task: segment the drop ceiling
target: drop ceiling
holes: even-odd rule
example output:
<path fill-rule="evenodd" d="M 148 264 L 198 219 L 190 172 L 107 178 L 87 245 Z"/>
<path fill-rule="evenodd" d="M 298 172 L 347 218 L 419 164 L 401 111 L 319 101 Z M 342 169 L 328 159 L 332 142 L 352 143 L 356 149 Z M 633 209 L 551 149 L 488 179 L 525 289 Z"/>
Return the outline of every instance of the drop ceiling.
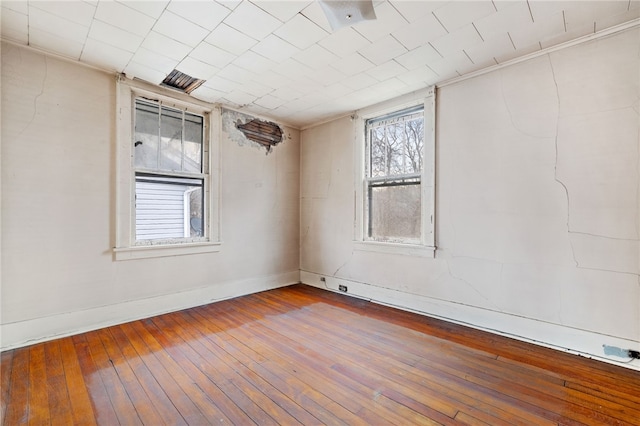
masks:
<path fill-rule="evenodd" d="M 640 0 L 570 1 L 517 0 L 431 1 L 374 0 L 376 20 L 363 22 L 333 32 L 318 2 L 314 0 L 194 1 L 9 1 L 1 0 L 1 35 L 3 40 L 32 47 L 103 69 L 158 84 L 175 69 L 205 82 L 190 94 L 196 98 L 226 105 L 302 128 L 407 93 L 489 67 L 640 18 Z"/>

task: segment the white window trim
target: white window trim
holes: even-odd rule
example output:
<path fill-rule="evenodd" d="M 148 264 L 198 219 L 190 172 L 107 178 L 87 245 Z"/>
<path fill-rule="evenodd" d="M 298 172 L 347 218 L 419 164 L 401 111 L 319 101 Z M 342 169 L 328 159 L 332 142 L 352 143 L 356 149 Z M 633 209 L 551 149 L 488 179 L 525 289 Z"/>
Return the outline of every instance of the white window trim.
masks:
<path fill-rule="evenodd" d="M 115 245 L 113 255 L 115 260 L 127 260 L 215 252 L 220 250 L 221 245 L 219 228 L 220 208 L 220 161 L 219 150 L 221 111 L 220 106 L 213 106 L 176 93 L 139 82 L 125 79 L 119 75 L 116 86 L 116 145 L 115 172 L 116 176 L 115 187 Z M 206 178 L 205 189 L 208 193 L 205 211 L 207 229 L 204 240 L 200 238 L 195 241 L 186 241 L 182 240 L 170 243 L 141 245 L 136 243 L 134 231 L 135 211 L 135 180 L 133 170 L 133 145 L 132 141 L 133 121 L 133 101 L 138 95 L 153 99 L 158 99 L 164 102 L 209 115 L 208 124 L 208 135 L 209 145 L 208 154 L 209 172 Z"/>
<path fill-rule="evenodd" d="M 356 159 L 355 176 L 354 249 L 364 251 L 371 251 L 384 253 L 431 257 L 435 255 L 435 131 L 435 87 L 431 87 L 426 90 L 395 100 L 359 111 L 354 117 L 355 121 L 355 131 L 354 158 Z M 367 120 L 416 106 L 423 104 L 425 114 L 431 113 L 431 118 L 425 117 L 424 150 L 432 155 L 424 155 L 423 168 L 421 178 L 422 203 L 421 208 L 421 238 L 418 243 L 408 242 L 386 242 L 367 239 L 366 231 L 368 216 L 368 207 L 366 198 L 367 184 L 365 177 L 366 167 L 366 124 Z"/>

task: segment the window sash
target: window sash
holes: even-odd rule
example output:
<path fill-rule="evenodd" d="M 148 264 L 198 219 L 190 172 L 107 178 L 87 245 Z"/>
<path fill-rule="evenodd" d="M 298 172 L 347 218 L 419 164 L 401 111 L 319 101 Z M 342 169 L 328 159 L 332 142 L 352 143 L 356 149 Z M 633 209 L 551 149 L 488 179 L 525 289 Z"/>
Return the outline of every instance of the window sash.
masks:
<path fill-rule="evenodd" d="M 424 116 L 424 104 L 411 107 L 369 119 L 365 121 L 365 147 L 366 155 L 364 184 L 366 197 L 366 221 L 365 240 L 372 241 L 412 244 L 419 244 L 423 237 L 423 223 L 422 216 L 423 204 L 422 181 L 425 139 Z M 372 147 L 373 143 L 372 137 L 374 131 L 399 124 L 409 122 L 415 120 L 422 120 L 422 133 L 418 142 L 420 147 L 419 156 L 420 169 L 410 173 L 388 173 L 381 175 L 374 175 Z M 413 217 L 410 212 L 403 216 L 403 208 L 394 209 L 394 201 L 391 205 L 377 204 L 383 200 L 375 200 L 375 192 L 381 197 L 391 200 L 396 196 L 408 195 L 406 208 L 418 210 Z M 398 216 L 405 222 L 400 223 L 390 220 L 389 226 L 384 226 L 380 221 L 385 215 Z M 403 137 L 400 156 L 408 156 L 407 149 L 408 140 Z M 377 221 L 379 231 L 383 225 L 386 229 L 379 235 L 374 228 Z M 381 235 L 386 232 L 399 235 Z M 403 163 L 401 168 L 406 170 L 407 165 Z M 417 188 L 417 193 L 410 190 L 410 188 Z M 392 167 L 388 163 L 384 167 Z M 389 161 L 385 156 L 384 162 Z M 381 148 L 386 150 L 386 145 Z"/>
<path fill-rule="evenodd" d="M 136 97 L 133 103 L 133 163 L 132 172 L 135 189 L 132 224 L 132 236 L 134 245 L 163 244 L 174 244 L 209 241 L 208 206 L 210 194 L 207 182 L 209 165 L 206 160 L 209 150 L 206 135 L 207 124 L 205 115 L 195 114 L 183 108 L 165 105 L 162 101 Z M 137 207 L 143 203 L 137 199 L 137 193 L 142 187 L 138 184 L 158 185 L 157 191 L 171 193 L 166 185 L 183 186 L 185 194 L 193 188 L 200 188 L 201 197 L 199 215 L 199 235 L 192 236 L 190 230 L 191 215 L 188 219 L 185 214 L 192 212 L 185 196 L 181 219 L 177 217 L 179 209 L 178 191 L 174 191 L 171 202 L 174 206 L 164 205 L 160 199 L 155 202 L 145 199 L 145 214 Z M 140 135 L 137 126 L 140 112 L 157 115 L 157 125 L 147 122 L 155 132 L 146 132 L 157 144 L 157 155 L 154 168 L 153 161 L 140 165 L 135 156 L 141 151 L 136 151 L 137 139 Z M 180 120 L 180 126 L 174 126 L 174 130 L 179 133 L 180 152 L 179 167 L 163 167 L 163 146 L 167 137 L 163 133 L 163 120 L 167 117 Z M 198 157 L 198 170 L 185 170 L 185 144 L 194 141 L 185 141 L 187 134 L 186 126 L 194 124 L 200 127 L 199 132 L 194 138 L 200 146 Z M 172 227 L 174 235 L 169 231 L 163 238 L 160 227 L 153 227 L 150 217 L 157 217 L 159 221 L 167 225 L 167 231 Z M 139 228 L 157 228 L 155 237 L 147 238 L 148 234 Z M 175 214 L 171 222 L 160 218 L 171 210 L 174 209 Z M 153 203 L 157 206 L 154 215 L 153 210 L 148 210 Z M 178 230 L 181 226 L 184 231 L 178 237 Z M 178 138 L 169 138 L 169 142 Z M 146 221 L 140 218 L 147 216 Z M 193 137 L 193 129 L 189 129 Z M 176 224 L 181 220 L 181 225 Z M 164 193 L 162 197 L 168 197 Z"/>

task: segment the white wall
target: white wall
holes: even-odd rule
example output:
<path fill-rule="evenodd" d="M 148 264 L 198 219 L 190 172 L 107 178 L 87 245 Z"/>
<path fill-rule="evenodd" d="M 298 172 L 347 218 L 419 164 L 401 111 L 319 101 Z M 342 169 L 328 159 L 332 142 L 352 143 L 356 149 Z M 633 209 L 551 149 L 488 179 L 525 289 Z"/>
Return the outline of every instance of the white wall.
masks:
<path fill-rule="evenodd" d="M 640 350 L 640 142 L 639 133 L 640 31 L 636 29 L 564 49 L 439 89 L 437 107 L 436 238 L 438 248 L 435 259 L 360 251 L 354 243 L 354 158 L 355 124 L 348 117 L 302 131 L 301 174 L 301 277 L 303 282 L 323 287 L 320 276 L 326 277 L 326 286 L 332 289 L 343 283 L 351 294 L 449 319 L 550 346 L 599 357 L 604 356 L 602 344 Z M 627 366 L 640 369 L 636 360 Z M 610 356 L 612 362 L 626 360 Z"/>
<path fill-rule="evenodd" d="M 112 252 L 115 242 L 115 76 L 7 44 L 2 44 L 2 196 L 1 347 L 5 349 L 56 335 L 68 334 L 220 299 L 299 282 L 299 131 L 284 129 L 288 138 L 267 156 L 264 149 L 250 143 L 239 144 L 223 132 L 220 144 L 221 166 L 221 252 L 114 262 Z"/>

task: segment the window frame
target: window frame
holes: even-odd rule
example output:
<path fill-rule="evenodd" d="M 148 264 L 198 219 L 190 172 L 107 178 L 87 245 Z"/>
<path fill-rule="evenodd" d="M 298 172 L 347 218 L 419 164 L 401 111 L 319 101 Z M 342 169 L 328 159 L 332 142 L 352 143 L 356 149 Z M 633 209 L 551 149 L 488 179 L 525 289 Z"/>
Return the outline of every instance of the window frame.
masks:
<path fill-rule="evenodd" d="M 169 90 L 159 88 L 119 76 L 117 80 L 116 97 L 116 177 L 115 194 L 116 202 L 115 227 L 116 231 L 113 255 L 115 260 L 124 260 L 216 252 L 220 250 L 219 220 L 220 194 L 219 184 L 220 168 L 219 157 L 220 107 L 195 100 Z M 205 226 L 203 237 L 196 237 L 154 240 L 136 240 L 135 225 L 136 216 L 135 205 L 135 186 L 137 169 L 135 165 L 133 136 L 135 120 L 135 102 L 138 97 L 153 101 L 160 101 L 163 105 L 204 116 L 204 128 L 202 152 L 204 197 L 203 210 Z"/>
<path fill-rule="evenodd" d="M 435 103 L 435 88 L 430 86 L 427 90 L 376 106 L 361 110 L 354 116 L 356 133 L 355 154 L 356 162 L 355 193 L 354 246 L 359 250 L 418 256 L 433 256 L 435 252 Z M 368 195 L 369 187 L 369 171 L 370 151 L 367 132 L 367 124 L 369 120 L 383 117 L 414 108 L 419 106 L 423 106 L 424 122 L 423 166 L 420 175 L 421 199 L 421 234 L 419 239 L 404 239 L 385 241 L 369 238 L 369 225 L 370 215 Z"/>

